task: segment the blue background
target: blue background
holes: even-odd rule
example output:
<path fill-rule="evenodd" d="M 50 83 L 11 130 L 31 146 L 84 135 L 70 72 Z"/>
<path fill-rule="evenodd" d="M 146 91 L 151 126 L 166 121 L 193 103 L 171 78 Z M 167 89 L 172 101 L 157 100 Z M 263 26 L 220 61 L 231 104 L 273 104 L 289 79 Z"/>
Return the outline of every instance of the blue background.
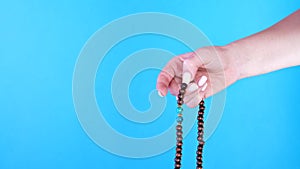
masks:
<path fill-rule="evenodd" d="M 113 20 L 126 15 L 141 12 L 160 12 L 169 13 L 183 18 L 191 22 L 204 32 L 215 45 L 224 45 L 233 41 L 264 29 L 279 21 L 300 7 L 300 1 L 292 0 L 241 1 L 233 0 L 223 1 L 219 0 L 203 1 L 192 0 L 182 1 L 177 0 L 169 1 L 140 1 L 136 0 L 120 1 L 54 1 L 45 2 L 44 1 L 0 1 L 0 146 L 0 169 L 34 169 L 67 168 L 78 169 L 89 168 L 93 169 L 106 168 L 112 169 L 173 168 L 174 149 L 158 156 L 142 159 L 135 159 L 125 158 L 111 154 L 101 149 L 89 139 L 82 129 L 77 119 L 72 100 L 72 76 L 77 57 L 81 49 L 90 36 L 97 30 Z M 294 169 L 299 168 L 300 150 L 299 140 L 300 118 L 300 92 L 299 81 L 300 67 L 294 67 L 267 74 L 242 80 L 227 88 L 226 105 L 222 120 L 215 133 L 207 142 L 205 147 L 204 164 L 205 169 L 214 168 L 232 169 L 249 168 L 254 169 L 267 168 L 278 169 L 285 168 Z M 146 110 L 149 106 L 147 100 L 149 91 L 155 88 L 156 77 L 159 71 L 150 71 L 139 74 L 133 81 L 129 92 L 133 103 L 139 110 Z M 182 45 L 177 48 L 170 48 L 178 43 L 171 40 L 165 40 L 166 43 L 156 43 L 164 37 L 146 36 L 137 38 L 128 41 L 127 47 L 114 52 L 121 54 L 111 64 L 116 65 L 125 57 L 136 49 L 154 47 L 168 49 L 177 54 L 188 52 Z M 105 115 L 115 128 L 129 135 L 137 137 L 145 137 L 160 133 L 161 128 L 154 123 L 150 126 L 138 126 L 138 130 L 134 131 L 130 129 L 135 124 L 122 122 L 122 127 L 118 127 L 118 122 L 123 120 L 118 119 L 117 112 L 103 101 L 98 100 L 99 105 L 112 111 Z M 186 137 L 183 161 L 183 168 L 195 168 L 195 127 L 192 132 Z M 105 68 L 108 73 L 103 78 L 109 78 L 114 70 L 114 66 L 107 64 Z M 172 123 L 172 119 L 166 119 L 162 122 L 156 123 L 167 126 Z M 96 84 L 104 83 L 97 75 Z M 132 90 L 137 86 L 142 85 L 142 89 Z M 168 99 L 171 106 L 173 97 L 169 96 Z M 96 91 L 102 90 L 96 87 Z M 145 79 L 148 83 L 144 84 Z"/>

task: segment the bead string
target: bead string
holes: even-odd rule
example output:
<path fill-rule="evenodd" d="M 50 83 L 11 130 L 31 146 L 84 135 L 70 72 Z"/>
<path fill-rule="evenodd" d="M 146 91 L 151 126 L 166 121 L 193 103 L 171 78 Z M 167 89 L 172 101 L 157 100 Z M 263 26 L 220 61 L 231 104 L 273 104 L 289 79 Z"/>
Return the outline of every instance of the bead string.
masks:
<path fill-rule="evenodd" d="M 183 119 L 182 115 L 183 109 L 182 107 L 184 94 L 187 87 L 187 85 L 186 83 L 182 83 L 181 86 L 181 90 L 180 88 L 177 100 L 177 122 L 176 131 L 177 129 L 176 136 L 176 141 L 177 139 L 176 146 L 176 150 L 175 165 L 175 169 L 180 169 L 181 167 L 182 148 L 183 142 L 183 138 L 182 125 Z"/>
<path fill-rule="evenodd" d="M 181 167 L 182 150 L 183 140 L 183 133 L 182 129 L 183 115 L 182 117 L 183 107 L 182 109 L 184 95 L 187 87 L 187 83 L 182 83 L 177 98 L 177 110 L 176 108 L 177 113 L 176 138 L 176 148 L 175 165 L 175 169 L 180 169 Z M 198 138 L 197 136 L 198 141 L 198 145 L 196 155 L 197 153 L 196 161 L 197 159 L 197 165 L 196 169 L 202 169 L 202 162 L 203 164 L 202 157 L 203 147 L 205 142 L 204 141 L 204 119 L 203 121 L 205 107 L 204 105 L 204 101 L 203 98 L 199 104 L 198 118 L 197 116 L 198 122 Z"/>
<path fill-rule="evenodd" d="M 198 135 L 197 139 L 198 141 L 198 145 L 196 155 L 197 153 L 196 161 L 197 159 L 197 165 L 196 169 L 201 169 L 203 168 L 202 165 L 203 162 L 202 159 L 203 148 L 205 143 L 204 140 L 204 112 L 205 108 L 204 103 L 204 101 L 203 98 L 199 104 L 199 108 L 198 115 L 197 120 L 198 118 Z"/>

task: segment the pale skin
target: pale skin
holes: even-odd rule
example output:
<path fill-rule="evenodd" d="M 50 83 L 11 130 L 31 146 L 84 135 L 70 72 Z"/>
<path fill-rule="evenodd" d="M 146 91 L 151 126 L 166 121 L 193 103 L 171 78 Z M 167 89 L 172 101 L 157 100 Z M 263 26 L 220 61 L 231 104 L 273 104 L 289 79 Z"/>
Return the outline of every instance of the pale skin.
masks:
<path fill-rule="evenodd" d="M 189 84 L 185 94 L 184 101 L 187 106 L 192 107 L 197 106 L 201 99 L 209 97 L 222 90 L 232 84 L 241 79 L 266 73 L 281 69 L 300 65 L 300 10 L 298 10 L 267 29 L 224 46 L 213 46 L 201 48 L 195 51 L 177 56 L 170 60 L 158 76 L 157 83 L 157 90 L 161 96 L 165 96 L 169 90 L 172 95 L 177 95 L 180 85 L 184 81 Z M 202 76 L 208 77 L 204 84 L 198 84 Z"/>

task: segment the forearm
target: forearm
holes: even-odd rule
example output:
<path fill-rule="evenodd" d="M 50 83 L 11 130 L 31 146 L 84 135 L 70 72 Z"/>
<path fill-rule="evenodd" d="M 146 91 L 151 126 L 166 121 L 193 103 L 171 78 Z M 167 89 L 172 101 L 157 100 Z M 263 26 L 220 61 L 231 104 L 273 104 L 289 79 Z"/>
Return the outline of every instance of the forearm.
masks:
<path fill-rule="evenodd" d="M 236 65 L 238 68 L 240 79 L 246 77 L 253 76 L 261 74 L 266 73 L 280 69 L 293 66 L 300 65 L 300 10 L 299 10 L 289 16 L 271 27 L 263 31 L 253 35 L 240 40 L 234 42 L 226 46 L 227 50 L 227 54 L 235 60 Z"/>

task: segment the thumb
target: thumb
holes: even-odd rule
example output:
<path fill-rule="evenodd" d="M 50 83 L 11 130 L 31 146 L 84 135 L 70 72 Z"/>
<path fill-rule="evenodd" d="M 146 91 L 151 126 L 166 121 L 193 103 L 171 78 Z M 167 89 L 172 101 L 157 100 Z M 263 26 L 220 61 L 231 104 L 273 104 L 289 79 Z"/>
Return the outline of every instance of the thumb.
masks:
<path fill-rule="evenodd" d="M 198 70 L 199 65 L 198 64 L 196 57 L 194 53 L 189 54 L 191 55 L 186 56 L 186 55 L 181 57 L 181 58 L 183 62 L 183 66 L 182 83 L 184 83 L 188 84 L 192 81 L 193 81 Z"/>

